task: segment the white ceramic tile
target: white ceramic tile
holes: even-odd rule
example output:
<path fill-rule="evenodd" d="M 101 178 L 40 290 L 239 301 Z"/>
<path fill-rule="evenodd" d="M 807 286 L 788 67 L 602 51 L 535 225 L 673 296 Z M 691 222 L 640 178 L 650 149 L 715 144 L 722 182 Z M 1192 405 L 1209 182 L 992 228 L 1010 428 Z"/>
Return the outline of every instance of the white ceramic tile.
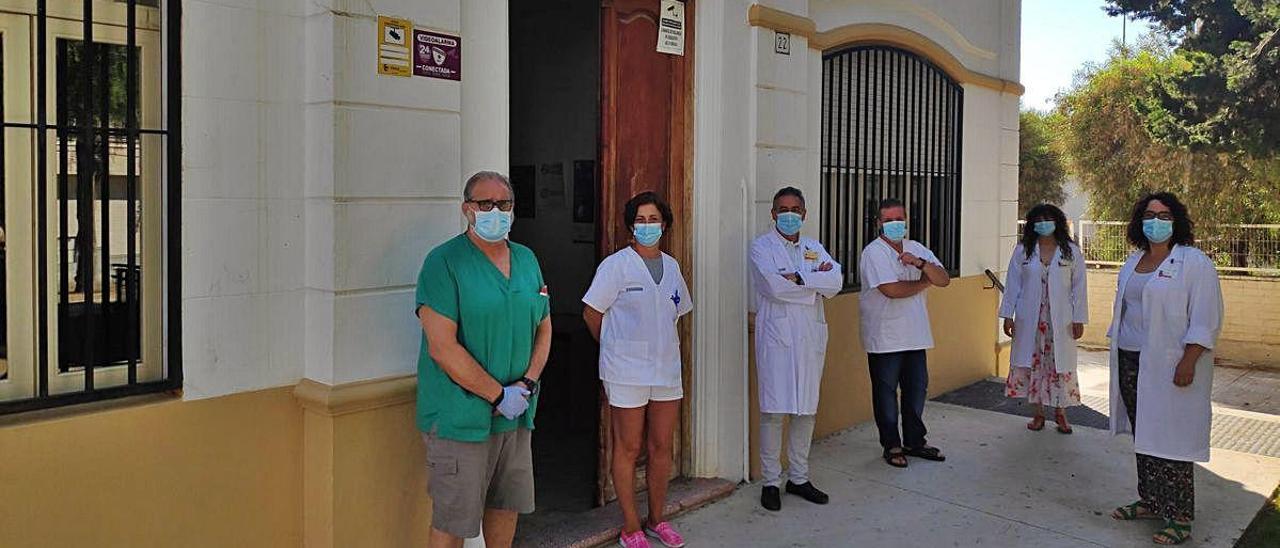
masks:
<path fill-rule="evenodd" d="M 305 200 L 304 207 L 304 254 L 305 268 L 304 281 L 306 287 L 330 291 L 334 290 L 335 221 L 336 204 L 331 199 L 314 198 Z"/>
<path fill-rule="evenodd" d="M 423 259 L 431 248 L 456 234 L 460 213 L 458 202 L 359 202 L 338 204 L 335 214 L 335 283 L 338 290 L 378 288 L 414 284 Z"/>
<path fill-rule="evenodd" d="M 304 217 L 304 199 L 272 199 L 265 202 L 265 240 L 261 242 L 263 255 L 262 268 L 262 291 L 275 292 L 297 290 L 305 287 L 306 249 L 306 237 Z"/>
<path fill-rule="evenodd" d="M 806 92 L 810 81 L 808 76 L 809 62 L 807 39 L 796 34 L 791 35 L 789 56 L 775 52 L 776 31 L 757 26 L 754 33 L 757 51 L 757 85 Z"/>
<path fill-rule="evenodd" d="M 998 161 L 1003 164 L 1017 164 L 1019 157 L 1019 132 L 1015 130 L 1000 129 L 1000 154 Z"/>
<path fill-rule="evenodd" d="M 1018 209 L 1018 205 L 1016 201 L 1001 201 L 999 204 L 999 235 L 1003 236 L 1018 235 L 1018 221 L 1020 217 Z"/>
<path fill-rule="evenodd" d="M 980 237 L 966 237 L 961 243 L 961 276 L 969 276 L 982 274 L 985 269 L 989 269 L 995 272 L 1002 268 L 999 259 L 999 238 L 994 236 L 982 236 Z"/>
<path fill-rule="evenodd" d="M 1019 165 L 1006 165 L 1000 166 L 999 189 L 1000 187 L 1000 199 L 1006 201 L 1015 201 L 1018 199 L 1019 185 L 1018 181 Z"/>
<path fill-rule="evenodd" d="M 184 99 L 183 156 L 184 170 L 183 193 L 185 198 L 248 198 L 260 196 L 261 184 L 259 179 L 260 159 L 259 111 L 257 103 L 241 101 L 188 97 Z"/>
<path fill-rule="evenodd" d="M 807 97 L 802 94 L 764 89 L 757 89 L 757 143 L 771 145 L 779 145 L 797 147 L 806 147 L 808 143 L 808 110 Z"/>
<path fill-rule="evenodd" d="M 267 360 L 267 332 L 264 313 L 264 300 L 259 295 L 237 295 L 220 297 L 185 299 L 183 303 L 183 345 L 184 399 L 199 399 L 270 386 L 273 380 L 264 370 Z"/>
<path fill-rule="evenodd" d="M 322 290 L 306 289 L 304 299 L 304 335 L 306 343 L 302 351 L 304 358 L 304 375 L 308 378 L 329 384 L 334 384 L 334 360 L 334 306 L 335 298 L 333 292 Z"/>
<path fill-rule="evenodd" d="M 257 68 L 261 74 L 259 96 L 261 100 L 275 102 L 301 102 L 306 85 L 307 50 L 316 45 L 306 43 L 304 20 L 299 17 L 269 13 L 262 13 L 257 21 L 262 48 L 256 57 Z"/>
<path fill-rule="evenodd" d="M 808 195 L 816 194 L 819 190 L 817 181 L 808 178 L 810 170 L 808 165 L 811 155 L 805 150 L 762 148 L 756 148 L 756 176 L 757 186 L 754 200 L 769 203 L 778 189 L 787 186 L 798 187 Z"/>
<path fill-rule="evenodd" d="M 340 17 L 336 22 L 334 32 L 334 96 L 337 101 L 375 105 L 395 106 L 407 108 L 460 111 L 460 82 L 422 77 L 397 77 L 377 75 L 376 56 L 371 49 L 375 43 L 376 21 L 371 19 Z"/>
<path fill-rule="evenodd" d="M 264 326 L 267 333 L 266 349 L 267 353 L 267 367 L 259 374 L 266 378 L 266 382 L 274 385 L 294 383 L 305 374 L 305 348 L 308 342 L 306 328 L 306 293 L 302 290 L 296 290 L 269 294 L 264 297 L 266 304 Z"/>
<path fill-rule="evenodd" d="M 264 205 L 256 200 L 213 200 L 184 200 L 183 236 L 183 295 L 188 298 L 247 294 L 260 291 L 260 245 L 266 239 L 262 229 Z"/>
<path fill-rule="evenodd" d="M 374 16 L 371 7 L 377 10 L 377 14 L 397 17 L 412 20 L 417 27 L 439 29 L 456 33 L 461 28 L 460 15 L 462 2 L 475 2 L 481 0 L 378 0 L 371 3 L 367 0 L 313 0 L 332 5 L 334 11 L 358 14 L 362 16 Z M 505 5 L 509 2 L 522 0 L 489 0 L 494 5 Z"/>
<path fill-rule="evenodd" d="M 304 196 L 304 178 L 308 169 L 305 163 L 305 147 L 308 141 L 304 137 L 306 129 L 303 105 L 296 103 L 266 103 L 259 106 L 259 129 L 261 137 L 261 195 L 270 198 L 282 198 L 299 199 Z"/>
<path fill-rule="evenodd" d="M 415 293 L 412 289 L 391 292 L 367 293 L 339 296 L 335 299 L 333 344 L 334 366 L 334 382 L 341 383 L 416 372 L 416 360 L 421 339 L 421 328 L 413 313 Z"/>
<path fill-rule="evenodd" d="M 462 183 L 461 171 L 460 116 L 453 113 L 430 112 L 385 108 L 361 108 L 337 107 L 336 164 L 335 192 L 336 196 L 381 197 L 442 197 L 459 196 Z"/>
<path fill-rule="evenodd" d="M 185 95 L 256 101 L 260 87 L 260 74 L 258 70 L 258 60 L 263 54 L 258 13 L 252 10 L 221 6 L 193 0 L 184 5 L 183 22 L 183 89 Z"/>
<path fill-rule="evenodd" d="M 326 11 L 307 16 L 304 22 L 304 53 L 303 57 L 304 75 L 304 101 L 308 103 L 333 100 L 334 94 L 335 27 L 337 16 Z"/>
<path fill-rule="evenodd" d="M 305 160 L 302 172 L 304 180 L 304 195 L 309 198 L 316 197 L 332 197 L 334 192 L 336 123 L 334 115 L 335 107 L 330 103 L 307 104 L 303 109 L 303 113 L 305 131 L 302 139 L 304 147 L 303 156 Z"/>

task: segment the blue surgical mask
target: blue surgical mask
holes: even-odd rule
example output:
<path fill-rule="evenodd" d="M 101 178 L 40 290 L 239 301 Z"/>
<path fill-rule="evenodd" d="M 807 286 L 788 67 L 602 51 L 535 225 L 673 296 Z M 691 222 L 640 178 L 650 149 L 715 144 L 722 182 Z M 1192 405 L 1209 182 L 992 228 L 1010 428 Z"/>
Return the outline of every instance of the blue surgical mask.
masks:
<path fill-rule="evenodd" d="M 778 214 L 776 221 L 776 226 L 779 232 L 787 236 L 793 236 L 799 233 L 801 229 L 803 221 L 802 217 L 799 213 L 791 212 L 784 212 Z"/>
<path fill-rule="evenodd" d="M 1033 224 L 1033 228 L 1036 233 L 1041 236 L 1048 236 L 1054 233 L 1056 229 L 1056 223 L 1050 220 L 1048 221 L 1038 221 Z"/>
<path fill-rule="evenodd" d="M 907 231 L 907 225 L 905 221 L 888 221 L 883 223 L 882 232 L 887 239 L 896 243 L 901 241 L 906 237 Z"/>
<path fill-rule="evenodd" d="M 645 247 L 651 247 L 657 244 L 661 237 L 663 231 L 661 223 L 639 223 L 634 225 L 633 230 L 633 235 L 637 243 Z"/>
<path fill-rule="evenodd" d="M 509 211 L 504 212 L 496 207 L 489 211 L 476 211 L 473 228 L 478 237 L 488 242 L 499 242 L 508 236 L 513 220 L 513 212 Z"/>
<path fill-rule="evenodd" d="M 1143 233 L 1150 242 L 1155 243 L 1162 243 L 1168 241 L 1173 233 L 1173 221 L 1154 218 L 1152 219 L 1143 219 Z"/>

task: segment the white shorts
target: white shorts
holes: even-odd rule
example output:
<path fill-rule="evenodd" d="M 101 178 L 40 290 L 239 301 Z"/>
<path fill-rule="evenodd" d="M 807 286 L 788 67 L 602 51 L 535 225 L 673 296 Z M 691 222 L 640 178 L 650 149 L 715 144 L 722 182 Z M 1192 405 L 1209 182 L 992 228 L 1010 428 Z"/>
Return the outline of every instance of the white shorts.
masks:
<path fill-rule="evenodd" d="M 683 390 L 681 386 L 674 387 L 629 385 L 617 384 L 602 380 L 609 403 L 613 407 L 630 409 L 644 407 L 651 401 L 660 402 L 679 400 L 683 398 Z"/>

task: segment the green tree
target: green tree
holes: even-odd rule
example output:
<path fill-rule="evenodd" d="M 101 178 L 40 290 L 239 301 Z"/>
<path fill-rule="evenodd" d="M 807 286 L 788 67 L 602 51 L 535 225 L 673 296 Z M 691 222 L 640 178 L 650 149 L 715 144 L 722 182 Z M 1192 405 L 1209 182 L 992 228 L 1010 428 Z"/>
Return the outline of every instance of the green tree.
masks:
<path fill-rule="evenodd" d="M 1060 206 L 1064 203 L 1066 198 L 1063 186 L 1066 170 L 1062 155 L 1055 145 L 1052 134 L 1053 130 L 1052 115 L 1031 110 L 1020 112 L 1018 199 L 1020 216 L 1025 216 L 1026 211 L 1039 203 L 1049 203 Z"/>
<path fill-rule="evenodd" d="M 1059 98 L 1058 112 L 1061 116 L 1059 136 L 1072 173 L 1076 174 L 1090 201 L 1090 215 L 1099 220 L 1127 220 L 1132 204 L 1145 193 L 1160 190 L 1173 191 L 1188 204 L 1194 218 L 1201 223 L 1258 223 L 1279 221 L 1280 169 L 1274 157 L 1260 159 L 1245 153 L 1192 149 L 1157 140 L 1147 130 L 1146 119 L 1139 106 L 1151 100 L 1154 82 L 1187 69 L 1190 61 L 1155 42 L 1148 42 L 1136 51 L 1115 47 L 1106 62 L 1088 66 L 1077 76 L 1075 87 Z"/>
<path fill-rule="evenodd" d="M 1163 29 L 1171 43 L 1177 43 L 1177 53 L 1181 61 L 1147 82 L 1153 92 L 1138 104 L 1138 110 L 1151 134 L 1165 142 L 1198 150 L 1213 150 L 1223 152 L 1246 152 L 1263 158 L 1280 153 L 1280 0 L 1108 0 L 1107 11 L 1111 14 L 1151 21 Z"/>

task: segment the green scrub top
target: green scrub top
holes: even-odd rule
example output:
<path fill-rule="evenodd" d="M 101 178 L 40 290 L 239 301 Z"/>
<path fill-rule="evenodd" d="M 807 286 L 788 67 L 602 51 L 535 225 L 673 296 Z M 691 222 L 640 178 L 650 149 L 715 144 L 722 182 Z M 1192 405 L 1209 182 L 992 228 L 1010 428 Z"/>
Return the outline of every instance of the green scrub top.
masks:
<path fill-rule="evenodd" d="M 505 278 L 498 269 L 466 235 L 462 234 L 433 249 L 424 260 L 417 283 L 415 312 L 423 305 L 456 323 L 458 340 L 476 361 L 504 387 L 526 375 L 538 326 L 550 314 L 549 301 L 538 261 L 530 248 L 510 242 L 510 278 Z M 456 384 L 430 356 L 425 332 L 421 340 L 418 364 L 417 424 L 421 432 L 434 432 L 439 438 L 469 442 L 486 441 L 490 435 L 515 430 L 518 426 L 532 429 L 537 402 L 536 395 L 525 414 L 512 421 L 493 413 L 491 403 Z"/>

